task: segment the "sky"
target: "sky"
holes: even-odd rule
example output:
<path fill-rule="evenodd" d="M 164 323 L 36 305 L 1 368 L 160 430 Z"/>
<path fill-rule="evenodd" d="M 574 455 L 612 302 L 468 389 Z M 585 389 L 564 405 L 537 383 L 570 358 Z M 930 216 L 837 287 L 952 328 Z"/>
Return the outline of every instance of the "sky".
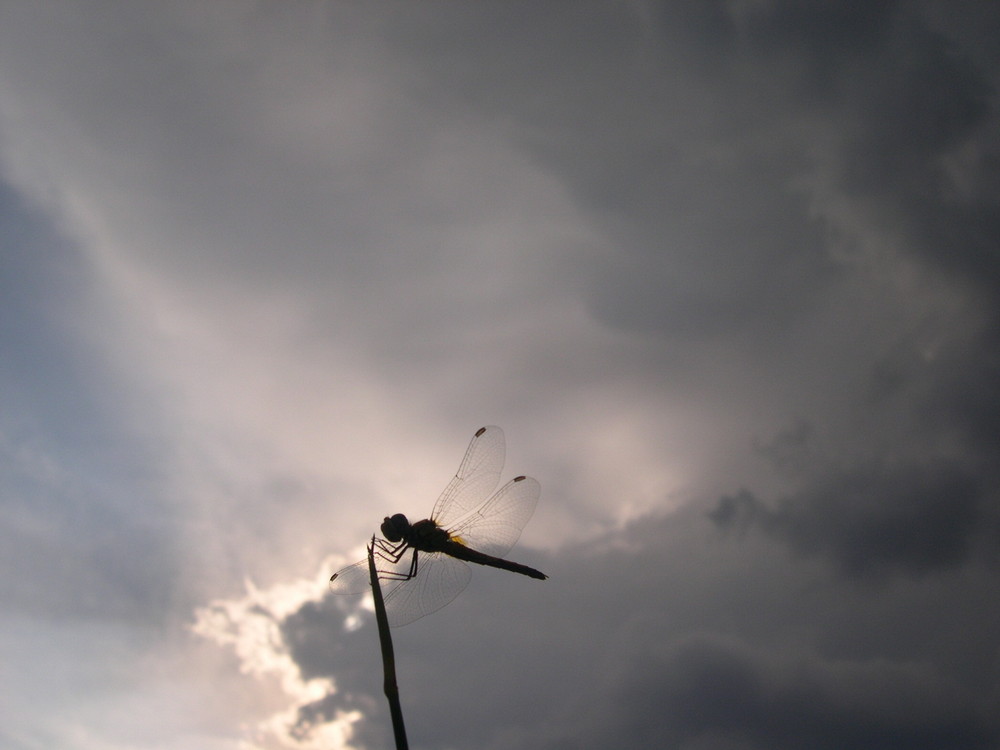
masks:
<path fill-rule="evenodd" d="M 448 607 L 394 632 L 400 693 L 411 747 L 547 750 L 648 746 L 678 750 L 983 749 L 1000 747 L 1000 230 L 1000 5 L 972 0 L 850 3 L 771 0 L 516 2 L 36 2 L 0 4 L 0 746 L 14 750 L 302 750 L 391 746 L 374 620 L 365 601 L 328 593 L 330 573 L 356 560 L 386 514 L 423 518 L 454 473 L 476 428 L 499 424 L 507 437 L 503 481 L 525 473 L 541 482 L 541 502 L 509 557 L 549 574 L 544 582 L 476 566 L 469 588 Z"/>

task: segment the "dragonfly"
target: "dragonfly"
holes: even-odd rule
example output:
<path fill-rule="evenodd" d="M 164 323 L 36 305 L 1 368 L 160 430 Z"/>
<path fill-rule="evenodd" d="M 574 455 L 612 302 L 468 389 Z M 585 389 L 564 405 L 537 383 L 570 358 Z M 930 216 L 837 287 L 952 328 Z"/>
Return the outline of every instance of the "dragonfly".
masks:
<path fill-rule="evenodd" d="M 536 569 L 502 558 L 516 543 L 523 528 L 534 512 L 540 493 L 540 485 L 535 479 L 521 475 L 511 480 L 495 493 L 505 458 L 504 434 L 498 426 L 481 427 L 474 435 L 458 470 L 435 504 L 429 518 L 412 523 L 401 513 L 386 517 L 380 527 L 384 539 L 374 540 L 375 561 L 390 626 L 397 627 L 408 624 L 447 605 L 464 590 L 472 576 L 467 562 L 506 570 L 542 580 L 548 577 Z M 330 590 L 338 594 L 363 594 L 370 590 L 369 566 L 366 558 L 335 573 L 330 580 Z"/>

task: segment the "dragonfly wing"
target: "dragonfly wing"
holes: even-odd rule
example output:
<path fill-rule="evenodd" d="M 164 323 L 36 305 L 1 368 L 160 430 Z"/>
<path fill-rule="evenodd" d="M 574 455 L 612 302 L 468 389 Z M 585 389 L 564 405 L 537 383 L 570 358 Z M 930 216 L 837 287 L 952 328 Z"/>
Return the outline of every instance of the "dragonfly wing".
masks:
<path fill-rule="evenodd" d="M 368 562 L 367 558 L 340 570 L 330 579 L 330 591 L 337 594 L 362 594 L 370 591 L 370 579 Z"/>
<path fill-rule="evenodd" d="M 540 484 L 534 478 L 522 476 L 508 482 L 480 508 L 448 532 L 470 548 L 499 557 L 505 555 L 517 541 L 524 526 L 534 513 L 540 494 Z"/>
<path fill-rule="evenodd" d="M 447 605 L 465 588 L 471 577 L 471 570 L 464 562 L 440 553 L 419 553 L 417 574 L 414 578 L 401 582 L 390 591 L 384 595 L 386 611 L 389 622 L 392 627 L 399 627 L 410 623 Z"/>
<path fill-rule="evenodd" d="M 331 579 L 329 586 L 332 593 L 341 594 L 362 594 L 371 592 L 369 565 L 367 557 L 338 571 Z M 406 580 L 411 568 L 413 550 L 407 549 L 398 560 L 394 561 L 376 547 L 375 556 L 376 567 L 384 595 Z"/>
<path fill-rule="evenodd" d="M 494 425 L 479 429 L 472 439 L 456 474 L 437 501 L 430 517 L 444 528 L 466 515 L 475 508 L 496 489 L 505 458 L 505 442 L 502 430 Z"/>

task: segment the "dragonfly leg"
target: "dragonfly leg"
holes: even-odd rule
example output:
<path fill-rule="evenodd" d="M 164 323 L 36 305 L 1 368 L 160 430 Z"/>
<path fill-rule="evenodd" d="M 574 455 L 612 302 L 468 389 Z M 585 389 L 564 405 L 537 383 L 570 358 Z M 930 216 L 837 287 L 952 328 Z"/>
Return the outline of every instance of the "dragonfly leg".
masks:
<path fill-rule="evenodd" d="M 379 571 L 379 577 L 384 580 L 405 581 L 412 579 L 416 575 L 418 567 L 418 550 L 413 549 L 413 556 L 407 573 L 392 570 L 386 571 Z M 399 556 L 395 562 L 402 558 L 402 551 Z"/>
<path fill-rule="evenodd" d="M 395 564 L 401 559 L 407 548 L 408 544 L 404 541 L 394 545 L 384 540 L 376 540 L 376 545 L 378 548 L 378 553 L 381 558 Z"/>

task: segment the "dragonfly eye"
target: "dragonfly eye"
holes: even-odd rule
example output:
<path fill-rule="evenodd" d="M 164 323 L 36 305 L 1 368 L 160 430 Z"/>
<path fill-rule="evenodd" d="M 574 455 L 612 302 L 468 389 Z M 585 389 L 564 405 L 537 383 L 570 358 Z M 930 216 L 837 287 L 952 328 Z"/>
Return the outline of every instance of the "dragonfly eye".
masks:
<path fill-rule="evenodd" d="M 391 517 L 385 517 L 384 521 L 381 527 L 382 535 L 390 542 L 395 543 L 401 541 L 406 530 L 410 525 L 405 515 L 401 514 L 396 514 Z"/>

